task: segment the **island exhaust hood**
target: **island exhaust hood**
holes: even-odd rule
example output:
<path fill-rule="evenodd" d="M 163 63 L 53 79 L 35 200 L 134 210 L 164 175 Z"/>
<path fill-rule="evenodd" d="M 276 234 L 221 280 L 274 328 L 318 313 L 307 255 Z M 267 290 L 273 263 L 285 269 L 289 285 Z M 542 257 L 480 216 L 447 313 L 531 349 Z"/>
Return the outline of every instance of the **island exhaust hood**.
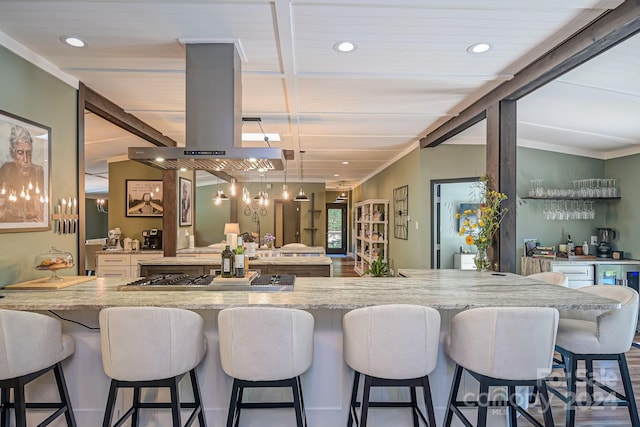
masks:
<path fill-rule="evenodd" d="M 128 149 L 128 158 L 156 168 L 171 170 L 181 169 L 219 171 L 284 170 L 283 151 L 278 148 L 241 148 L 242 119 L 241 98 L 241 61 L 233 43 L 186 44 L 186 147 L 133 147 Z"/>

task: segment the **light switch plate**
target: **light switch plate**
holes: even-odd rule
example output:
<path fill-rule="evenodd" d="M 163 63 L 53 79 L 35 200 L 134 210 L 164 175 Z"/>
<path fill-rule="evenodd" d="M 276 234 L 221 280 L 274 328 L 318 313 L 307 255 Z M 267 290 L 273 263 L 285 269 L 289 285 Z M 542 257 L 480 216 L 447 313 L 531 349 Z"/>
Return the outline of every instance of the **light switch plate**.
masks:
<path fill-rule="evenodd" d="M 597 237 L 598 236 L 591 236 L 591 240 L 590 244 L 592 245 L 596 245 L 598 244 Z"/>
<path fill-rule="evenodd" d="M 419 228 L 419 222 L 417 221 L 415 221 L 415 229 L 418 230 Z"/>

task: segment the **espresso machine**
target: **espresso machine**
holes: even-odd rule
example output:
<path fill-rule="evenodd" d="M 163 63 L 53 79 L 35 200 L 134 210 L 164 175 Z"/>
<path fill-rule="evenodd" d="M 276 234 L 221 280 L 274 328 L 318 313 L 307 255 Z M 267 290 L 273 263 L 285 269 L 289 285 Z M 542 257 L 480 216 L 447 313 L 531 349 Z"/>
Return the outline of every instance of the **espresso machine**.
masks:
<path fill-rule="evenodd" d="M 608 228 L 596 228 L 598 237 L 598 244 L 596 249 L 597 257 L 602 258 L 611 258 L 612 254 L 612 249 L 611 244 L 612 240 L 616 238 L 616 233 L 614 229 Z"/>
<path fill-rule="evenodd" d="M 142 233 L 143 238 L 142 249 L 162 249 L 162 230 L 154 229 L 147 230 L 143 230 Z"/>

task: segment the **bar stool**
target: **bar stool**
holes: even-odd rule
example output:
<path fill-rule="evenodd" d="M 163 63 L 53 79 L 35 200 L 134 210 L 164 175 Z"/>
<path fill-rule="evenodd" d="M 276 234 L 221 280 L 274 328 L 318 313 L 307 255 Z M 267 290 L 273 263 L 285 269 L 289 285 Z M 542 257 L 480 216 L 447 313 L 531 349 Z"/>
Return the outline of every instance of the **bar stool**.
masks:
<path fill-rule="evenodd" d="M 300 379 L 300 375 L 309 369 L 312 362 L 314 317 L 309 313 L 301 310 L 271 307 L 239 307 L 220 310 L 218 320 L 220 352 L 222 367 L 226 374 L 234 378 L 227 420 L 227 427 L 238 426 L 241 409 L 258 408 L 294 408 L 298 427 L 307 426 Z M 293 402 L 243 402 L 243 392 L 245 388 L 261 388 L 263 387 L 291 387 L 293 395 Z"/>
<path fill-rule="evenodd" d="M 477 408 L 477 427 L 487 426 L 488 407 L 509 407 L 509 426 L 515 427 L 517 411 L 531 423 L 536 426 L 542 425 L 517 402 L 516 386 L 537 386 L 543 412 L 545 427 L 554 427 L 545 379 L 551 371 L 555 339 L 558 325 L 558 311 L 552 308 L 509 307 L 511 308 L 484 308 L 472 309 L 458 313 L 451 319 L 451 332 L 445 336 L 445 350 L 456 364 L 444 426 L 450 427 L 454 413 L 468 426 L 472 425 L 462 412 L 460 408 Z M 480 383 L 478 401 L 459 401 L 457 397 L 463 371 L 466 371 Z M 507 386 L 507 399 L 489 401 L 489 386 Z"/>
<path fill-rule="evenodd" d="M 528 278 L 545 282 L 547 283 L 559 285 L 565 287 L 569 287 L 569 278 L 565 274 L 557 272 L 543 272 L 539 273 L 536 273 L 526 276 Z"/>
<path fill-rule="evenodd" d="M 194 409 L 185 425 L 190 427 L 197 419 L 201 427 L 206 425 L 196 373 L 196 368 L 203 358 L 207 348 L 202 317 L 196 313 L 188 310 L 173 308 L 147 307 L 115 307 L 102 310 L 99 316 L 101 336 L 103 369 L 108 377 L 112 378 L 102 427 L 111 427 L 118 388 L 133 388 L 133 404 L 117 422 L 118 427 L 131 415 L 133 427 L 138 425 L 139 410 L 146 408 L 170 408 L 172 412 L 172 426 L 177 427 L 182 426 L 180 410 L 184 408 Z M 171 402 L 141 402 L 141 388 L 170 388 Z M 195 402 L 180 402 L 178 391 L 178 383 L 188 371 Z"/>
<path fill-rule="evenodd" d="M 612 299 L 621 302 L 621 308 L 608 311 L 566 311 L 560 319 L 555 349 L 564 356 L 567 365 L 566 378 L 568 395 L 564 395 L 553 387 L 548 389 L 567 404 L 566 417 L 566 427 L 575 426 L 575 406 L 626 406 L 629 411 L 632 427 L 639 427 L 640 423 L 625 353 L 630 349 L 635 333 L 638 316 L 638 293 L 630 287 L 610 285 L 596 285 L 580 288 L 579 291 Z M 597 380 L 593 377 L 593 361 L 612 360 L 617 361 L 625 396 Z M 619 400 L 607 401 L 593 401 L 594 386 L 616 397 Z M 587 401 L 578 401 L 576 390 L 576 380 L 584 380 L 586 384 Z M 585 361 L 586 378 L 578 378 L 576 373 L 578 361 Z"/>
<path fill-rule="evenodd" d="M 32 408 L 57 410 L 39 425 L 48 425 L 63 413 L 68 427 L 75 427 L 76 423 L 62 368 L 61 362 L 75 352 L 75 342 L 72 336 L 61 333 L 61 322 L 48 316 L 36 313 L 0 309 L 0 393 L 1 423 L 3 427 L 9 427 L 10 409 L 15 408 L 15 427 L 27 427 L 26 410 Z M 61 403 L 45 403 L 25 402 L 25 385 L 50 371 L 54 373 Z M 14 402 L 10 403 L 10 392 L 13 388 Z"/>
<path fill-rule="evenodd" d="M 343 317 L 343 347 L 345 362 L 355 371 L 347 426 L 352 427 L 355 418 L 356 424 L 363 427 L 367 426 L 368 409 L 374 407 L 412 407 L 413 425 L 418 427 L 420 418 L 427 427 L 436 427 L 428 375 L 436 368 L 439 344 L 440 314 L 433 308 L 415 305 L 396 304 L 361 308 L 350 311 Z M 410 401 L 392 402 L 378 402 L 370 401 L 370 387 L 410 387 Z M 415 387 L 422 387 L 428 421 L 418 407 Z M 356 409 L 360 404 L 357 400 L 360 375 L 364 375 L 364 381 L 361 413 L 359 424 Z"/>

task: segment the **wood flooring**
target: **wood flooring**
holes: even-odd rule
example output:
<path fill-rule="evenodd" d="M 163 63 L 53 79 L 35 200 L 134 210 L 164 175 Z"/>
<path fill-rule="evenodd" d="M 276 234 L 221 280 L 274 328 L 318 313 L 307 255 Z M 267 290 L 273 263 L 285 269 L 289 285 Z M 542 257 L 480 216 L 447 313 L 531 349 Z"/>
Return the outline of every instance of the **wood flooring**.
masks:
<path fill-rule="evenodd" d="M 631 426 L 627 407 L 595 407 L 576 410 L 576 427 L 614 427 Z M 632 347 L 626 355 L 637 404 L 640 406 L 640 349 Z M 602 378 L 606 379 L 606 384 L 622 392 L 622 386 L 619 380 L 619 375 L 616 362 L 605 362 L 594 363 L 594 372 Z M 353 270 L 354 264 L 353 258 L 344 256 L 331 256 L 333 263 L 333 277 L 358 277 L 357 273 Z M 565 406 L 563 402 L 551 395 L 552 409 L 555 427 L 565 427 Z M 519 416 L 518 427 L 530 426 L 529 422 Z M 540 413 L 536 418 L 542 423 L 542 417 Z M 635 341 L 640 343 L 640 334 L 638 334 Z M 535 411 L 537 402 L 531 408 Z M 584 386 L 577 391 L 584 390 Z M 558 386 L 563 385 L 558 382 Z"/>

